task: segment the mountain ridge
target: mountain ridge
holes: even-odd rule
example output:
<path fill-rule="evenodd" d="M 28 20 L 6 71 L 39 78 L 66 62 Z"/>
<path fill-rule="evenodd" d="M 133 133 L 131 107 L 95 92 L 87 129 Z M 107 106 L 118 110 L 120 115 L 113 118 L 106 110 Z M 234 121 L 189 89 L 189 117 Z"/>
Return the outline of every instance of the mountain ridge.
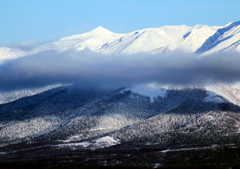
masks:
<path fill-rule="evenodd" d="M 203 55 L 232 50 L 240 51 L 239 41 L 240 31 L 239 25 L 240 21 L 237 22 L 231 22 L 224 26 L 214 26 L 202 25 L 188 26 L 184 25 L 174 26 L 164 26 L 156 28 L 149 28 L 138 30 L 123 34 L 114 33 L 100 26 L 90 31 L 85 33 L 61 38 L 59 41 L 43 45 L 26 52 L 19 49 L 15 49 L 10 47 L 0 47 L 0 59 L 3 60 L 9 58 L 15 58 L 33 54 L 43 51 L 50 50 L 55 50 L 60 52 L 71 49 L 78 51 L 88 48 L 95 52 L 106 54 L 123 54 L 127 55 L 137 53 L 153 53 L 166 54 L 165 50 L 167 47 L 169 53 L 176 50 L 180 50 L 186 53 L 195 53 Z"/>

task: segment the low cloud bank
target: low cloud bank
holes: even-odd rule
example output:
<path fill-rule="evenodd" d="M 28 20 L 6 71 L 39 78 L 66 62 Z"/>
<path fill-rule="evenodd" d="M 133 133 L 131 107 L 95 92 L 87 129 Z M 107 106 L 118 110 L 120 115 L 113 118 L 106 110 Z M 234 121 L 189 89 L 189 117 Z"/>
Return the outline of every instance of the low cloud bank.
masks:
<path fill-rule="evenodd" d="M 162 56 L 157 54 L 156 55 L 146 54 L 122 55 L 104 55 L 87 50 L 85 50 L 78 52 L 70 50 L 65 52 L 59 53 L 55 51 L 47 51 L 13 60 L 6 61 L 0 65 L 0 91 L 8 91 L 17 89 L 34 88 L 59 83 L 75 83 L 83 87 L 97 87 L 114 88 L 146 83 L 157 83 L 165 85 L 184 85 L 188 86 L 195 85 L 203 85 L 210 82 L 219 83 L 232 83 L 240 81 L 240 54 L 232 52 L 198 57 L 192 54 L 184 54 L 176 52 L 169 55 Z"/>

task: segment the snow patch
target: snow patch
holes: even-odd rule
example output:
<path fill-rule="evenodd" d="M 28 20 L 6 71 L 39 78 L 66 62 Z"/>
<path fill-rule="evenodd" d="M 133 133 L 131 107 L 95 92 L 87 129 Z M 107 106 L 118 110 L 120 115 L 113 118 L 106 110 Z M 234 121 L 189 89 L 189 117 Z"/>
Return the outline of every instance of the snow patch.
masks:
<path fill-rule="evenodd" d="M 141 85 L 128 88 L 122 90 L 122 92 L 129 91 L 134 92 L 132 93 L 137 93 L 137 94 L 150 97 L 151 102 L 154 102 L 154 99 L 158 97 L 159 96 L 163 98 L 167 96 L 167 89 L 162 87 L 163 86 L 159 86 L 155 84 L 148 84 L 146 85 Z"/>
<path fill-rule="evenodd" d="M 82 135 L 80 134 L 81 135 L 76 135 L 72 136 L 68 139 L 67 140 L 63 140 L 63 142 L 68 143 L 66 142 L 71 142 L 80 140 Z"/>
<path fill-rule="evenodd" d="M 74 147 L 79 146 L 86 147 L 90 145 L 91 143 L 85 141 L 85 142 L 72 143 L 60 144 L 56 146 L 63 147 Z"/>
<path fill-rule="evenodd" d="M 80 147 L 88 148 L 93 150 L 97 149 L 102 148 L 113 146 L 121 143 L 119 139 L 113 139 L 115 138 L 108 136 L 106 136 L 95 140 L 93 140 L 89 142 L 88 141 L 73 143 L 66 143 L 57 145 L 55 146 L 62 147 L 69 147 L 73 148 L 77 146 L 82 146 Z M 64 142 L 66 142 L 65 140 Z"/>
<path fill-rule="evenodd" d="M 221 103 L 226 102 L 220 98 L 219 95 L 216 94 L 216 93 L 209 91 L 207 91 L 208 96 L 204 98 L 203 102 L 208 102 Z"/>
<path fill-rule="evenodd" d="M 157 168 L 161 166 L 161 164 L 160 163 L 156 163 L 154 167 L 152 168 Z"/>
<path fill-rule="evenodd" d="M 117 143 L 118 143 L 119 139 L 118 141 L 113 138 L 114 137 L 107 136 L 105 137 L 103 137 L 96 140 L 96 143 L 99 144 L 107 144 L 105 143 L 110 144 L 112 144 L 110 145 Z"/>
<path fill-rule="evenodd" d="M 108 136 L 104 136 L 106 137 L 103 137 L 93 141 L 94 142 L 90 145 L 91 147 L 89 148 L 93 150 L 101 148 L 110 147 L 115 145 L 120 144 L 120 140 L 118 139 L 113 139 L 115 138 Z"/>
<path fill-rule="evenodd" d="M 221 148 L 226 147 L 230 148 L 234 148 L 237 146 L 234 144 L 226 144 L 224 145 L 220 144 L 222 145 L 213 144 L 213 145 L 201 147 L 192 147 L 186 148 L 172 149 L 168 149 L 160 151 L 160 152 L 164 153 L 178 151 L 182 151 L 197 150 L 210 149 L 214 149 L 213 150 L 217 148 Z"/>
<path fill-rule="evenodd" d="M 217 118 L 217 117 L 213 115 L 209 115 L 207 116 L 211 119 L 209 120 L 213 120 Z"/>
<path fill-rule="evenodd" d="M 8 146 L 10 144 L 2 143 L 4 144 L 0 144 L 0 148 Z"/>

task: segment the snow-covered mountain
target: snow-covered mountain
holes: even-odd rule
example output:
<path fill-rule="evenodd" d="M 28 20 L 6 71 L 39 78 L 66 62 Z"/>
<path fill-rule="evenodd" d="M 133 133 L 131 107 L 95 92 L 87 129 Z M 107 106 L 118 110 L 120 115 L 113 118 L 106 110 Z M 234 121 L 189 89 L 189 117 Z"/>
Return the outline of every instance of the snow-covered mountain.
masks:
<path fill-rule="evenodd" d="M 37 47 L 30 51 L 25 51 L 8 47 L 0 47 L 0 59 L 14 58 L 32 54 L 48 50 L 55 50 L 59 52 L 71 49 L 79 51 L 87 48 L 95 52 L 106 54 L 120 54 L 149 53 L 156 53 L 165 54 L 176 50 L 188 53 L 196 53 L 204 55 L 219 52 L 231 50 L 240 51 L 239 43 L 240 22 L 233 22 L 223 26 L 209 26 L 205 25 L 187 26 L 183 25 L 177 26 L 165 26 L 157 28 L 150 28 L 139 30 L 124 34 L 120 34 L 114 33 L 100 26 L 89 32 L 82 34 L 65 37 L 56 42 L 50 43 Z"/>
<path fill-rule="evenodd" d="M 216 84 L 212 83 L 204 86 L 164 86 L 154 83 L 144 84 L 113 89 L 93 88 L 83 88 L 70 84 L 59 84 L 36 89 L 26 89 L 12 91 L 0 92 L 0 158 L 6 161 L 32 159 L 48 159 L 52 160 L 53 156 L 60 159 L 61 163 L 64 162 L 63 158 L 67 158 L 67 164 L 70 158 L 76 155 L 80 160 L 89 164 L 94 160 L 99 165 L 117 165 L 121 164 L 138 165 L 152 167 L 167 166 L 166 158 L 175 159 L 176 152 L 191 151 L 180 157 L 185 159 L 186 164 L 190 164 L 191 155 L 197 152 L 209 155 L 201 160 L 214 159 L 214 164 L 218 163 L 216 156 L 223 153 L 224 148 L 231 149 L 231 153 L 239 153 L 240 129 L 240 84 Z M 168 26 L 139 30 L 124 34 L 117 34 L 100 27 L 86 33 L 63 38 L 56 42 L 43 45 L 27 51 L 8 47 L 0 47 L 0 60 L 17 58 L 50 50 L 56 51 L 60 53 L 69 50 L 80 51 L 86 49 L 106 55 L 115 54 L 128 55 L 138 53 L 165 54 L 177 51 L 184 53 L 194 53 L 198 55 L 205 55 L 218 52 L 231 51 L 240 51 L 240 22 L 234 22 L 221 27 L 216 26 L 198 25 L 192 27 L 183 25 L 179 26 Z M 227 164 L 240 165 L 239 160 L 230 159 Z M 178 166 L 179 162 L 174 163 L 170 160 L 170 164 Z M 207 149 L 207 153 L 202 153 L 203 149 Z M 220 159 L 219 167 L 223 165 Z M 132 157 L 134 162 L 128 161 Z M 195 165 L 195 159 L 191 162 Z M 146 155 L 147 150 L 150 154 Z"/>

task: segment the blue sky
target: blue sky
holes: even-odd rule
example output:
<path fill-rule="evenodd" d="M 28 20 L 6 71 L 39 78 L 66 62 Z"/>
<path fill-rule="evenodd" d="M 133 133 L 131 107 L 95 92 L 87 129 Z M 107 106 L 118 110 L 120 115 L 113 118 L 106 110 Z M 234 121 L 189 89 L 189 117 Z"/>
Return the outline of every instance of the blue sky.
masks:
<path fill-rule="evenodd" d="M 192 26 L 198 24 L 214 25 L 218 26 L 227 24 L 228 22 L 239 21 L 240 19 L 240 12 L 239 8 L 240 4 L 240 0 L 156 0 L 0 0 L 0 18 L 1 22 L 0 27 L 0 46 L 7 44 L 18 43 L 26 41 L 32 41 L 43 42 L 56 41 L 63 37 L 86 32 L 91 30 L 100 25 L 116 33 L 125 33 L 140 29 L 151 27 L 158 27 L 166 25 L 187 25 Z"/>

